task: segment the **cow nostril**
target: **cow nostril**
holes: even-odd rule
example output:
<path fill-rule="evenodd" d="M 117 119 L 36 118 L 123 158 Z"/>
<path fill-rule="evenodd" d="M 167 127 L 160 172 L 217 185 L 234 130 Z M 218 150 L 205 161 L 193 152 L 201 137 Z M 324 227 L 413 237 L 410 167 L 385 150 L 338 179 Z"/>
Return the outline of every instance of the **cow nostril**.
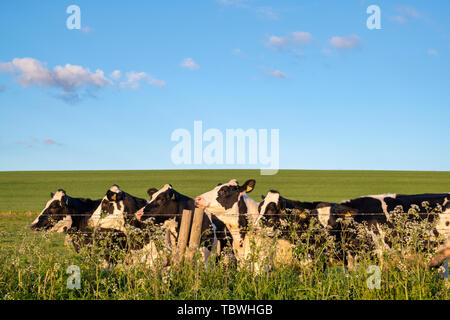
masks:
<path fill-rule="evenodd" d="M 140 221 L 142 216 L 143 216 L 143 210 L 138 210 L 140 211 L 137 211 L 135 215 L 138 220 Z"/>

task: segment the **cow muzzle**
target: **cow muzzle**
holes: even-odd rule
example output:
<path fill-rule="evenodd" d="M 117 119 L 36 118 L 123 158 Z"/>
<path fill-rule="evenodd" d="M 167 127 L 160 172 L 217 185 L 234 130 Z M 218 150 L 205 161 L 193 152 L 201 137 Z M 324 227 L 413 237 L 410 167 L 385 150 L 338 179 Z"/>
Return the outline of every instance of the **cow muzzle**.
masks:
<path fill-rule="evenodd" d="M 135 215 L 138 221 L 141 221 L 142 217 L 144 213 L 144 208 L 143 208 L 139 210 L 135 213 Z"/>
<path fill-rule="evenodd" d="M 200 196 L 195 198 L 195 206 L 199 208 L 203 209 L 207 207 L 207 205 L 202 197 L 201 198 Z"/>

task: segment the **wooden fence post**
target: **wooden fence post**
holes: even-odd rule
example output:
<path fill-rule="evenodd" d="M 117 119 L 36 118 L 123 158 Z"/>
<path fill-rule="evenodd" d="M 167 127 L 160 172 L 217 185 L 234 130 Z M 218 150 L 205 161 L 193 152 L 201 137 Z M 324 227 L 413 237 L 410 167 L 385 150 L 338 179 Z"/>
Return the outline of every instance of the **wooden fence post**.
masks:
<path fill-rule="evenodd" d="M 183 210 L 179 234 L 178 236 L 177 249 L 175 254 L 174 259 L 176 262 L 180 262 L 184 256 L 184 252 L 186 248 L 189 237 L 191 221 L 192 217 L 192 211 L 188 210 Z"/>
<path fill-rule="evenodd" d="M 202 230 L 203 218 L 204 214 L 204 210 L 200 208 L 195 208 L 194 214 L 191 231 L 190 235 L 189 248 L 187 253 L 187 257 L 190 259 L 192 258 L 195 252 L 199 247 L 201 238 Z"/>

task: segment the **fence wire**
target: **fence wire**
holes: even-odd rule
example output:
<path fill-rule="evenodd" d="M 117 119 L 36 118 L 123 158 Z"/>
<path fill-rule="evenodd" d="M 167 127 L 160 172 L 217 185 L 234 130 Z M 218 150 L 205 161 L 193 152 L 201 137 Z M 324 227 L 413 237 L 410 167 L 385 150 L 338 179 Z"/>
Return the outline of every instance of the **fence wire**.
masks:
<path fill-rule="evenodd" d="M 450 212 L 428 212 L 420 213 L 422 212 L 415 213 L 403 212 L 397 213 L 399 212 L 394 212 L 386 214 L 387 213 L 364 213 L 358 212 L 351 216 L 384 216 L 401 214 L 416 215 L 414 214 L 423 215 L 450 215 Z M 323 215 L 328 215 L 327 213 L 323 214 L 317 213 L 305 213 L 303 212 L 298 214 L 282 214 L 284 213 L 276 214 L 264 214 L 261 216 L 280 216 L 289 217 L 301 214 L 305 214 L 313 217 Z M 67 217 L 65 216 L 77 217 L 81 216 L 83 217 L 92 216 L 92 214 L 52 214 L 51 217 Z M 176 217 L 184 215 L 182 214 L 152 214 L 148 216 L 149 218 L 154 217 Z M 224 213 L 219 214 L 210 214 L 216 216 L 242 216 L 253 215 L 255 216 L 260 214 L 244 214 Z M 330 215 L 335 216 L 348 216 L 348 213 L 332 213 L 331 211 Z M 105 215 L 107 216 L 113 216 L 112 215 Z M 135 216 L 135 213 L 131 214 Z"/>

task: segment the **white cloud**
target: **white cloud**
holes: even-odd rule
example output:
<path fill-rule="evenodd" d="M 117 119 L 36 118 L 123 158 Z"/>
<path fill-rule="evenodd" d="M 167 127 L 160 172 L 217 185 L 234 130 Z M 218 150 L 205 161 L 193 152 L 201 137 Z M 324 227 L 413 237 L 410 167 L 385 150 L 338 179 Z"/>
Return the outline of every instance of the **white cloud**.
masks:
<path fill-rule="evenodd" d="M 265 6 L 263 7 L 258 7 L 255 9 L 257 14 L 258 14 L 261 16 L 270 20 L 276 20 L 278 19 L 278 15 L 274 12 L 272 7 Z"/>
<path fill-rule="evenodd" d="M 278 19 L 278 15 L 273 9 L 271 6 L 255 6 L 253 0 L 217 0 L 217 2 L 223 6 L 233 7 L 236 8 L 248 10 L 248 11 L 253 13 L 263 18 L 271 20 L 276 20 Z"/>
<path fill-rule="evenodd" d="M 140 81 L 143 79 L 147 78 L 148 75 L 144 72 L 136 72 L 132 71 L 126 73 L 126 78 L 127 80 L 120 83 L 120 86 L 123 88 L 129 87 L 133 89 L 136 89 L 140 87 Z"/>
<path fill-rule="evenodd" d="M 110 77 L 115 80 L 118 80 L 121 76 L 121 72 L 120 70 L 116 70 L 114 71 L 110 74 Z"/>
<path fill-rule="evenodd" d="M 403 16 L 411 18 L 420 18 L 420 16 L 421 16 L 419 12 L 413 8 L 408 6 L 402 6 L 398 8 L 398 10 Z"/>
<path fill-rule="evenodd" d="M 361 41 L 359 37 L 356 35 L 351 35 L 346 37 L 334 36 L 330 39 L 330 44 L 334 47 L 338 49 L 354 49 L 358 48 Z"/>
<path fill-rule="evenodd" d="M 162 88 L 166 86 L 166 82 L 162 80 L 159 80 L 150 76 L 149 76 L 147 80 L 150 85 L 158 86 L 158 87 Z"/>
<path fill-rule="evenodd" d="M 240 8 L 246 8 L 250 5 L 248 5 L 249 0 L 218 0 L 218 3 L 225 6 L 232 6 Z"/>
<path fill-rule="evenodd" d="M 439 56 L 439 53 L 437 51 L 433 49 L 428 49 L 430 50 L 427 50 L 428 55 L 435 56 Z"/>
<path fill-rule="evenodd" d="M 288 76 L 284 73 L 279 70 L 273 70 L 275 71 L 271 71 L 267 72 L 268 75 L 272 77 L 284 79 L 288 79 Z"/>
<path fill-rule="evenodd" d="M 273 35 L 269 37 L 268 44 L 271 47 L 275 49 L 279 49 L 288 45 L 289 43 L 289 39 L 285 37 L 282 37 L 274 36 Z"/>
<path fill-rule="evenodd" d="M 232 50 L 233 54 L 237 55 L 241 55 L 242 53 L 241 49 L 237 48 L 236 48 Z"/>
<path fill-rule="evenodd" d="M 198 70 L 200 68 L 199 65 L 196 64 L 192 58 L 186 58 L 181 62 L 180 66 L 191 70 Z"/>
<path fill-rule="evenodd" d="M 165 81 L 156 79 L 144 72 L 136 72 L 132 71 L 126 73 L 126 81 L 121 82 L 120 85 L 123 88 L 129 87 L 133 89 L 138 89 L 140 86 L 140 81 L 142 80 L 146 80 L 148 84 L 160 87 L 161 88 L 165 87 Z"/>
<path fill-rule="evenodd" d="M 392 17 L 391 20 L 397 23 L 404 24 L 410 19 L 417 19 L 421 18 L 421 14 L 415 9 L 411 7 L 407 6 L 401 6 L 397 8 L 398 15 Z"/>
<path fill-rule="evenodd" d="M 232 54 L 238 56 L 242 58 L 246 58 L 246 56 L 242 51 L 241 49 L 237 48 L 236 48 L 232 50 Z"/>
<path fill-rule="evenodd" d="M 81 30 L 83 33 L 87 33 L 88 34 L 92 32 L 92 29 L 88 26 L 84 26 L 86 27 L 82 27 Z"/>
<path fill-rule="evenodd" d="M 104 71 L 97 69 L 94 74 L 87 67 L 86 69 L 80 66 L 68 64 L 64 66 L 57 66 L 52 70 L 49 69 L 36 59 L 30 58 L 15 58 L 10 62 L 0 63 L 0 71 L 16 74 L 16 80 L 24 87 L 36 86 L 43 87 L 57 87 L 61 88 L 65 91 L 74 91 L 84 86 L 100 88 L 109 84 L 110 82 L 104 75 Z"/>
<path fill-rule="evenodd" d="M 28 137 L 30 138 L 25 141 L 16 141 L 15 144 L 19 145 L 23 145 L 27 147 L 28 148 L 32 148 L 33 146 L 37 146 L 41 145 L 50 146 L 54 145 L 55 146 L 62 146 L 62 144 L 58 142 L 51 138 L 37 139 L 39 138 L 33 137 Z"/>
<path fill-rule="evenodd" d="M 333 51 L 331 49 L 327 48 L 323 48 L 322 51 L 322 53 L 328 56 L 332 56 L 333 55 Z"/>
<path fill-rule="evenodd" d="M 48 145 L 60 145 L 60 143 L 57 143 L 54 139 L 50 138 L 45 138 L 41 141 L 45 144 Z"/>
<path fill-rule="evenodd" d="M 80 101 L 82 96 L 94 97 L 93 90 L 104 88 L 115 83 L 106 77 L 103 71 L 98 69 L 93 72 L 88 69 L 81 66 L 69 64 L 62 66 L 56 66 L 51 70 L 44 63 L 32 58 L 15 58 L 9 62 L 0 62 L 0 72 L 10 73 L 14 75 L 16 81 L 25 88 L 33 86 L 44 88 L 55 88 L 61 90 L 54 96 L 69 103 L 76 103 Z M 145 79 L 151 85 L 161 87 L 165 87 L 165 82 L 154 78 L 143 72 L 127 72 L 127 79 L 124 83 L 123 87 L 139 88 L 139 80 Z M 113 80 L 118 80 L 122 74 L 119 70 L 115 70 L 110 75 Z"/>
<path fill-rule="evenodd" d="M 302 31 L 291 32 L 288 36 L 278 36 L 272 35 L 268 37 L 267 45 L 271 48 L 276 50 L 280 50 L 289 47 L 292 49 L 299 45 L 304 45 L 309 43 L 313 41 L 312 35 L 308 32 Z"/>
<path fill-rule="evenodd" d="M 398 15 L 397 16 L 393 16 L 391 19 L 391 20 L 400 24 L 403 24 L 407 22 L 407 19 L 405 17 Z"/>
<path fill-rule="evenodd" d="M 292 33 L 293 38 L 294 42 L 300 43 L 303 44 L 311 42 L 313 39 L 312 35 L 308 32 L 301 31 L 297 31 Z"/>

